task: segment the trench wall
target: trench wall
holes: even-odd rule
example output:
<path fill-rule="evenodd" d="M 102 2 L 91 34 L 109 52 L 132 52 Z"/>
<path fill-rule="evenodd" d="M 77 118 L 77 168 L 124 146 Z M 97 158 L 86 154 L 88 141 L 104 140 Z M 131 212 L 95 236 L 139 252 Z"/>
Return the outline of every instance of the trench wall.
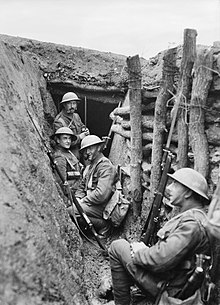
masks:
<path fill-rule="evenodd" d="M 58 192 L 47 156 L 36 132 L 33 127 L 27 114 L 26 106 L 32 114 L 40 131 L 49 130 L 45 118 L 47 103 L 50 99 L 46 89 L 46 82 L 38 68 L 29 57 L 22 53 L 14 47 L 6 43 L 0 42 L 0 127 L 1 148 L 0 167 L 0 249 L 0 304 L 5 305 L 20 304 L 24 305 L 39 304 L 87 304 L 84 294 L 82 282 L 83 265 L 81 253 L 82 249 L 81 240 L 66 211 L 63 201 Z M 56 111 L 51 107 L 50 112 Z"/>

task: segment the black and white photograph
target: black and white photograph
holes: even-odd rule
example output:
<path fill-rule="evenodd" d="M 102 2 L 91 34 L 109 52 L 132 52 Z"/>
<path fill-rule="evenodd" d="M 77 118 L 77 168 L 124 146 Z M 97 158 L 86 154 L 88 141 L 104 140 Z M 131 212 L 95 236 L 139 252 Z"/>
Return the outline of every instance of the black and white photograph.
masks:
<path fill-rule="evenodd" d="M 0 0 L 0 235 L 0 305 L 220 305 L 220 0 Z"/>

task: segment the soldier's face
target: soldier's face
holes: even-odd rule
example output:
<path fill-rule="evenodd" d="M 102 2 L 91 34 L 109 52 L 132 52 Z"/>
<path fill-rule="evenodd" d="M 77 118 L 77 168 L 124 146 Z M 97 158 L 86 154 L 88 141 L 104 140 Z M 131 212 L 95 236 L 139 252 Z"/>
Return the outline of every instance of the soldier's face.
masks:
<path fill-rule="evenodd" d="M 67 114 L 73 114 L 77 109 L 77 101 L 70 101 L 63 103 L 63 105 L 64 109 Z"/>
<path fill-rule="evenodd" d="M 72 140 L 70 135 L 62 134 L 64 135 L 60 135 L 58 139 L 57 137 L 57 142 L 59 145 L 61 147 L 65 149 L 69 149 L 71 144 L 71 140 Z"/>
<path fill-rule="evenodd" d="M 87 158 L 88 161 L 91 162 L 96 158 L 99 153 L 100 149 L 99 145 L 93 145 L 91 146 L 90 146 L 86 148 L 85 147 L 84 153 L 86 154 Z"/>
<path fill-rule="evenodd" d="M 174 180 L 166 187 L 166 196 L 169 200 L 169 203 L 175 206 L 182 207 L 185 200 L 185 196 L 188 191 L 189 191 L 187 187 L 186 187 L 180 183 Z"/>

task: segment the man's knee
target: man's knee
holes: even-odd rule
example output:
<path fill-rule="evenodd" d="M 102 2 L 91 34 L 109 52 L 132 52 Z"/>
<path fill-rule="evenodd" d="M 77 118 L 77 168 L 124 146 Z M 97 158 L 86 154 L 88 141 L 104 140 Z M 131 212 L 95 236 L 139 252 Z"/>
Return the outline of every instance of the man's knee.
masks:
<path fill-rule="evenodd" d="M 109 249 L 109 254 L 110 256 L 114 256 L 115 258 L 115 256 L 119 257 L 123 256 L 123 253 L 127 252 L 129 247 L 129 253 L 130 251 L 130 244 L 124 239 L 120 239 L 113 241 L 110 246 Z"/>

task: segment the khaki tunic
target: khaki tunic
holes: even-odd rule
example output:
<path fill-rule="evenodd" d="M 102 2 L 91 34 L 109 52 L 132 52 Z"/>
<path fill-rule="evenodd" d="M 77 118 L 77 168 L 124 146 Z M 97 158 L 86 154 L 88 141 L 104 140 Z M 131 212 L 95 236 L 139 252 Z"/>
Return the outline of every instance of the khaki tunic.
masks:
<path fill-rule="evenodd" d="M 154 275 L 156 281 L 161 280 L 169 281 L 170 283 L 169 287 L 173 295 L 178 291 L 178 287 L 182 288 L 183 284 L 186 280 L 187 273 L 191 271 L 194 267 L 195 261 L 195 254 L 203 254 L 210 255 L 210 243 L 204 227 L 207 220 L 206 215 L 203 210 L 197 209 L 190 209 L 176 216 L 167 222 L 158 232 L 159 241 L 154 246 L 141 249 L 135 253 L 132 263 L 127 265 L 128 270 L 140 285 L 147 290 L 149 286 L 147 273 Z"/>
<path fill-rule="evenodd" d="M 56 162 L 57 166 L 65 181 L 67 180 L 69 185 L 71 189 L 74 193 L 76 191 L 81 181 L 82 177 L 82 166 L 79 162 L 79 161 L 71 151 L 65 149 L 59 148 L 57 148 L 54 153 L 53 157 L 55 162 Z M 63 183 L 59 177 L 58 175 L 57 178 L 58 182 L 63 190 L 65 195 L 67 195 L 67 191 L 63 185 Z"/>
<path fill-rule="evenodd" d="M 76 197 L 82 199 L 82 202 L 91 205 L 104 205 L 108 202 L 114 191 L 117 173 L 115 167 L 108 158 L 104 157 L 101 153 L 95 161 L 89 166 L 88 170 L 81 183 L 76 193 Z"/>

